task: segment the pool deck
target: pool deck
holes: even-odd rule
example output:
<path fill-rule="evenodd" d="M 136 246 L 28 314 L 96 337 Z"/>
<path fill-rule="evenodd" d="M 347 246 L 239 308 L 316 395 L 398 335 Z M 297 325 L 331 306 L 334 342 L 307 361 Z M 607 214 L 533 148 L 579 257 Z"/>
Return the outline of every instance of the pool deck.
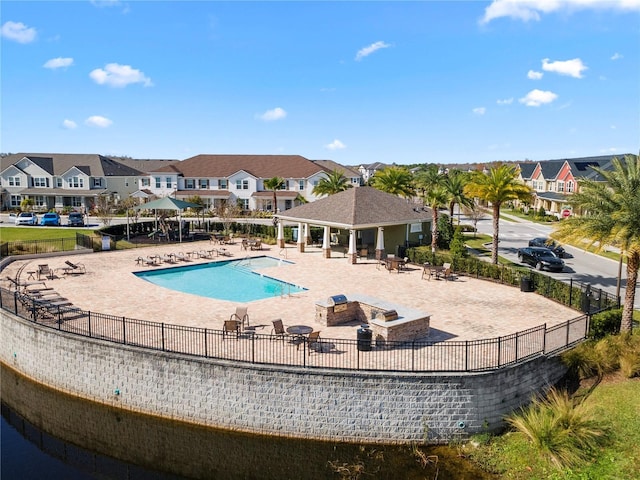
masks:
<path fill-rule="evenodd" d="M 484 339 L 507 335 L 546 323 L 549 327 L 579 316 L 577 312 L 534 293 L 523 292 L 516 288 L 467 277 L 454 277 L 453 281 L 421 279 L 422 266 L 412 265 L 400 272 L 386 270 L 374 260 L 365 260 L 353 265 L 339 253 L 328 259 L 324 258 L 320 249 L 307 246 L 305 253 L 300 253 L 293 244 L 284 249 L 263 244 L 263 251 L 242 251 L 240 244 L 224 246 L 233 256 L 196 259 L 171 265 L 145 266 L 135 261 L 139 257 L 212 249 L 218 247 L 206 241 L 141 248 L 126 250 L 28 260 L 29 265 L 22 273 L 21 280 L 26 280 L 26 271 L 37 270 L 37 265 L 47 263 L 53 270 L 63 269 L 65 260 L 85 264 L 87 274 L 66 276 L 62 270 L 57 271 L 58 277 L 45 283 L 81 309 L 144 320 L 222 330 L 223 322 L 235 311 L 236 303 L 177 292 L 156 286 L 133 275 L 137 271 L 264 255 L 287 260 L 295 264 L 268 268 L 260 272 L 308 289 L 300 293 L 246 303 L 251 323 L 258 333 L 271 333 L 272 320 L 281 318 L 285 326 L 303 324 L 320 331 L 323 338 L 356 339 L 358 324 L 327 327 L 315 322 L 315 304 L 337 294 L 364 295 L 425 312 L 431 315 L 429 336 L 423 340 L 439 341 Z M 2 272 L 3 286 L 11 288 L 5 276 L 13 277 L 24 261 L 16 260 Z"/>

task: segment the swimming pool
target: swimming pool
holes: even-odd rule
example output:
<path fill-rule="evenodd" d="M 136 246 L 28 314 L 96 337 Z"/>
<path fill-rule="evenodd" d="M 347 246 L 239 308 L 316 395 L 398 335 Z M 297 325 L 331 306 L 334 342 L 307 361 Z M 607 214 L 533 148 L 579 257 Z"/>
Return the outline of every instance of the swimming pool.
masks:
<path fill-rule="evenodd" d="M 156 285 L 173 290 L 210 298 L 239 302 L 247 302 L 300 292 L 307 289 L 260 274 L 257 270 L 265 268 L 278 266 L 284 268 L 292 262 L 264 256 L 243 259 L 214 262 L 202 264 L 160 269 L 133 273 L 137 276 Z"/>

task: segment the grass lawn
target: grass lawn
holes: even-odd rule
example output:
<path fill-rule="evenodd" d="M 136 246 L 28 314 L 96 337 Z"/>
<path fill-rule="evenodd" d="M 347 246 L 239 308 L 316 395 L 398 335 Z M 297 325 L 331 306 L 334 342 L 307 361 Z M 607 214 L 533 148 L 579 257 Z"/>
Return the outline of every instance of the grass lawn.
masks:
<path fill-rule="evenodd" d="M 592 462 L 573 469 L 557 470 L 543 461 L 539 454 L 521 434 L 511 432 L 491 439 L 477 448 L 470 447 L 464 450 L 467 455 L 486 470 L 498 474 L 501 478 L 519 480 L 562 480 L 605 479 L 640 479 L 640 402 L 640 378 L 626 379 L 616 374 L 606 379 L 585 401 L 594 411 L 598 419 L 606 422 L 611 432 L 609 441 Z"/>
<path fill-rule="evenodd" d="M 78 228 L 70 228 L 66 227 L 62 228 L 31 226 L 25 226 L 23 227 L 0 227 L 0 238 L 2 242 L 28 241 L 33 240 L 46 240 L 66 238 L 75 238 L 76 233 L 81 233 L 87 235 L 93 235 L 93 230 Z"/>

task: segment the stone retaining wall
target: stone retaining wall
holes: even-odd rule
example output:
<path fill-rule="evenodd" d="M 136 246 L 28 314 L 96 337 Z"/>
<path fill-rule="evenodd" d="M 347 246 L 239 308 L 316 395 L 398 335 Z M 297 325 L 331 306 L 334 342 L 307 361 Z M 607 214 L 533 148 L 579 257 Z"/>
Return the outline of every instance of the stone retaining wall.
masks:
<path fill-rule="evenodd" d="M 504 415 L 529 401 L 531 395 L 556 384 L 567 371 L 556 358 L 538 357 L 527 363 L 489 373 L 448 375 L 419 373 L 367 372 L 254 365 L 159 352 L 72 335 L 34 324 L 1 310 L 0 315 L 0 361 L 29 378 L 48 386 L 87 399 L 125 409 L 202 425 L 263 434 L 349 442 L 406 443 L 427 440 L 432 443 L 443 443 L 472 433 L 502 428 Z"/>

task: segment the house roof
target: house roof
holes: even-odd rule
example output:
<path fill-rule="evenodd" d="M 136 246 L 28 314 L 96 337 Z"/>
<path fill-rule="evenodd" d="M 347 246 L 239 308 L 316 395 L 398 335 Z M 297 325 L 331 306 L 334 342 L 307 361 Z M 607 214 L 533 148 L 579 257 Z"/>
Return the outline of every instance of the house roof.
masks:
<path fill-rule="evenodd" d="M 59 154 L 37 153 L 19 153 L 5 156 L 0 159 L 0 172 L 26 157 L 45 171 L 51 175 L 61 176 L 75 166 L 85 174 L 96 177 L 113 176 L 138 176 L 143 174 L 138 170 L 123 164 L 111 158 L 95 154 Z"/>
<path fill-rule="evenodd" d="M 525 179 L 530 179 L 537 165 L 537 163 L 522 163 L 518 164 L 518 165 L 520 169 L 520 173 L 522 178 Z"/>
<path fill-rule="evenodd" d="M 129 167 L 145 173 L 156 171 L 161 168 L 180 162 L 179 160 L 173 159 L 137 159 L 118 157 L 112 157 L 111 158 Z"/>
<path fill-rule="evenodd" d="M 155 172 L 180 173 L 185 177 L 192 177 L 227 178 L 240 171 L 244 171 L 257 178 L 268 179 L 276 176 L 284 178 L 307 178 L 324 171 L 320 166 L 300 155 L 247 155 L 201 154 L 159 169 Z"/>
<path fill-rule="evenodd" d="M 360 177 L 361 175 L 356 169 L 350 168 L 337 163 L 332 160 L 312 160 L 315 164 L 319 165 L 322 169 L 329 173 L 333 172 L 334 170 L 339 172 L 343 174 L 346 178 L 356 177 Z"/>
<path fill-rule="evenodd" d="M 406 224 L 430 221 L 432 217 L 430 212 L 415 208 L 414 205 L 395 195 L 386 193 L 371 187 L 349 188 L 351 189 L 287 210 L 282 214 L 275 215 L 280 219 L 292 221 L 300 221 L 343 228 L 370 228 L 378 226 Z"/>

